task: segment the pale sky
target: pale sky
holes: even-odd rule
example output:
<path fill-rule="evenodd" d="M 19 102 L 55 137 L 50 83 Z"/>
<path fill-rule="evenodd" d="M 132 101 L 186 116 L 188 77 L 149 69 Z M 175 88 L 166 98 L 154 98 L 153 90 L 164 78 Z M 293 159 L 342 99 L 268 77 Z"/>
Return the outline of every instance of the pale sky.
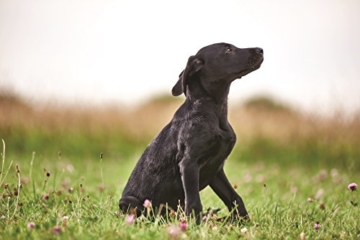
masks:
<path fill-rule="evenodd" d="M 217 42 L 228 42 L 240 47 L 263 47 L 265 59 L 262 68 L 233 83 L 229 98 L 232 103 L 259 94 L 269 94 L 300 108 L 321 111 L 342 107 L 349 111 L 360 108 L 360 0 L 305 0 L 301 1 L 279 0 L 268 0 L 176 1 L 146 0 L 142 1 L 88 0 L 0 0 L 0 87 L 8 86 L 31 99 L 40 100 L 51 100 L 55 99 L 66 102 L 81 101 L 91 103 L 109 102 L 129 105 L 143 101 L 154 94 L 170 93 L 186 63 L 189 56 L 195 54 L 201 47 Z"/>

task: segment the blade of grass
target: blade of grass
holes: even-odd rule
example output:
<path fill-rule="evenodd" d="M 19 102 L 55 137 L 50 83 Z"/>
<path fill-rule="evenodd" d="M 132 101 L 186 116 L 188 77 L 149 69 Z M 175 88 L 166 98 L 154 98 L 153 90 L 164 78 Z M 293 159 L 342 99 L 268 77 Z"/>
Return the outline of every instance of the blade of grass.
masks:
<path fill-rule="evenodd" d="M 18 164 L 16 164 L 16 171 L 18 180 L 17 193 L 15 204 L 14 211 L 12 218 L 14 218 L 15 215 L 18 209 L 19 201 L 20 194 L 21 182 L 20 172 L 20 168 Z"/>
<path fill-rule="evenodd" d="M 36 155 L 35 150 L 32 154 L 31 162 L 30 163 L 30 167 L 29 174 L 30 180 L 32 184 L 32 188 L 33 192 L 34 201 L 36 200 L 36 196 L 35 183 L 32 177 L 32 173 L 33 165 L 35 157 L 35 153 Z"/>
<path fill-rule="evenodd" d="M 2 156 L 2 164 L 0 176 L 2 177 L 0 177 L 1 183 L 0 185 L 2 185 L 2 179 L 1 181 L 3 174 L 3 170 L 5 162 L 5 142 L 2 138 L 3 149 Z"/>
<path fill-rule="evenodd" d="M 100 169 L 102 184 L 102 185 L 105 189 L 104 180 L 102 166 L 103 154 L 101 151 L 100 156 Z M 101 203 L 102 203 L 103 195 L 103 191 L 101 191 L 100 202 Z"/>

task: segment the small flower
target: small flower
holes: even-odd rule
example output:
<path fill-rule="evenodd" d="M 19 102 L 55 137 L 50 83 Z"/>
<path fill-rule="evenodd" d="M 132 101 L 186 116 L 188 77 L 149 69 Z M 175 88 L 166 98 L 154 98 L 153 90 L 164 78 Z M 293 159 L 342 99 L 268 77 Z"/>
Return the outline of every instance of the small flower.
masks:
<path fill-rule="evenodd" d="M 297 194 L 298 188 L 296 186 L 290 186 L 290 191 L 295 194 L 296 192 Z"/>
<path fill-rule="evenodd" d="M 169 217 L 173 217 L 171 218 L 175 217 L 176 214 L 174 210 L 171 209 L 169 215 Z"/>
<path fill-rule="evenodd" d="M 171 239 L 172 238 L 178 238 L 181 232 L 180 228 L 178 226 L 172 225 L 168 228 L 168 233 Z"/>
<path fill-rule="evenodd" d="M 319 188 L 316 194 L 315 199 L 319 200 L 323 197 L 324 193 L 324 189 L 320 188 L 320 190 Z"/>
<path fill-rule="evenodd" d="M 56 226 L 53 228 L 53 232 L 57 234 L 60 234 L 62 230 L 61 230 L 60 226 Z"/>
<path fill-rule="evenodd" d="M 103 184 L 99 184 L 98 186 L 98 190 L 102 192 L 102 190 L 103 192 L 105 188 Z"/>
<path fill-rule="evenodd" d="M 26 177 L 22 177 L 20 180 L 21 185 L 25 185 L 25 184 L 29 183 L 30 179 L 28 176 L 24 176 Z"/>
<path fill-rule="evenodd" d="M 30 222 L 27 224 L 27 228 L 30 230 L 34 228 L 35 228 L 35 223 L 34 222 Z"/>
<path fill-rule="evenodd" d="M 313 203 L 313 199 L 310 197 L 306 200 L 311 203 L 312 201 Z"/>
<path fill-rule="evenodd" d="M 352 191 L 353 191 L 357 190 L 357 184 L 355 183 L 351 183 L 348 185 L 348 189 Z"/>
<path fill-rule="evenodd" d="M 332 177 L 334 183 L 340 183 L 342 180 L 342 178 L 338 172 L 339 171 L 335 168 L 331 170 L 330 173 Z"/>
<path fill-rule="evenodd" d="M 64 188 L 66 188 L 67 184 L 68 186 L 68 181 L 64 180 L 63 182 L 62 180 L 61 186 Z"/>
<path fill-rule="evenodd" d="M 244 181 L 247 182 L 251 182 L 252 180 L 252 176 L 248 173 L 244 175 Z"/>
<path fill-rule="evenodd" d="M 188 221 L 184 220 L 180 223 L 180 230 L 182 231 L 186 231 L 188 226 L 187 222 Z"/>
<path fill-rule="evenodd" d="M 47 194 L 46 193 L 43 197 L 43 200 L 48 200 L 49 199 L 49 195 Z"/>
<path fill-rule="evenodd" d="M 245 227 L 240 230 L 242 234 L 246 234 L 248 231 L 249 230 Z"/>
<path fill-rule="evenodd" d="M 152 204 L 150 200 L 146 199 L 143 204 L 144 207 L 147 208 L 151 208 L 152 206 Z"/>
<path fill-rule="evenodd" d="M 80 184 L 80 192 L 83 193 L 85 192 L 85 190 L 82 184 Z"/>
<path fill-rule="evenodd" d="M 320 229 L 320 225 L 321 226 L 319 222 L 316 222 L 314 226 L 314 228 L 316 231 Z"/>
<path fill-rule="evenodd" d="M 213 226 L 212 229 L 214 231 L 218 231 L 220 229 L 216 226 Z"/>
<path fill-rule="evenodd" d="M 125 219 L 125 222 L 129 225 L 130 225 L 134 224 L 135 220 L 135 216 L 132 214 L 128 215 L 127 215 Z"/>
<path fill-rule="evenodd" d="M 6 219 L 6 217 L 7 216 L 3 215 L 2 214 L 1 219 Z"/>
<path fill-rule="evenodd" d="M 72 173 L 75 169 L 73 165 L 71 164 L 67 164 L 66 166 L 66 170 L 70 173 Z"/>
<path fill-rule="evenodd" d="M 319 182 L 324 181 L 328 176 L 328 175 L 327 171 L 323 169 L 323 170 L 320 171 L 316 177 L 316 181 Z"/>
<path fill-rule="evenodd" d="M 301 232 L 299 236 L 300 240 L 305 240 L 306 238 L 306 236 L 304 232 Z"/>
<path fill-rule="evenodd" d="M 67 223 L 69 218 L 68 216 L 63 216 L 62 219 L 63 220 L 62 224 L 65 229 L 67 227 Z"/>

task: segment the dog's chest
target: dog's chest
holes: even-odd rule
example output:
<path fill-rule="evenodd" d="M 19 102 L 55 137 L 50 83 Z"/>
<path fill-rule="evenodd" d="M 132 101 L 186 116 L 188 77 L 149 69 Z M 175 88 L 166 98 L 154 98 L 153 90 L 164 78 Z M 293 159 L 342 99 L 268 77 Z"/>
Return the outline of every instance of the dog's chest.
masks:
<path fill-rule="evenodd" d="M 231 152 L 233 148 L 236 141 L 236 136 L 233 130 L 230 128 L 226 130 L 220 129 L 214 129 L 214 139 L 208 144 L 207 149 L 207 154 L 201 159 L 199 163 L 200 171 L 200 187 L 203 188 L 211 181 L 218 171 L 222 168 L 225 161 L 228 156 Z"/>

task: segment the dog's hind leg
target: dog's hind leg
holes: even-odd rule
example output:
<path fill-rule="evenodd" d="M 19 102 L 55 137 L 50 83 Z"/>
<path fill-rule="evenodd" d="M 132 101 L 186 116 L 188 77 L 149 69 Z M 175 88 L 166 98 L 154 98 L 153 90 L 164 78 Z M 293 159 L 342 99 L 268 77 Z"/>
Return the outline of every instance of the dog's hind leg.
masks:
<path fill-rule="evenodd" d="M 120 210 L 124 213 L 132 213 L 132 211 L 135 211 L 136 215 L 136 216 L 140 216 L 142 213 L 144 209 L 143 204 L 137 198 L 130 196 L 123 196 L 119 201 L 119 206 Z"/>

